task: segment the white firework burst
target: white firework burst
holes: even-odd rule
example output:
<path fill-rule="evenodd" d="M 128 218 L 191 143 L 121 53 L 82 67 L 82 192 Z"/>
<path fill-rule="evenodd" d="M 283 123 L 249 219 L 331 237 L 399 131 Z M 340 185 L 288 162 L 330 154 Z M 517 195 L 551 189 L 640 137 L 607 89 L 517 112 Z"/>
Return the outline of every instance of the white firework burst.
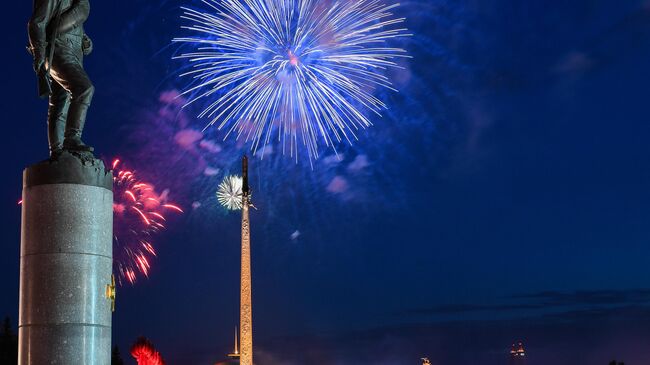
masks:
<path fill-rule="evenodd" d="M 241 177 L 235 175 L 231 175 L 226 177 L 218 187 L 217 196 L 219 203 L 224 207 L 230 210 L 240 210 L 242 207 L 243 185 L 243 181 Z"/>

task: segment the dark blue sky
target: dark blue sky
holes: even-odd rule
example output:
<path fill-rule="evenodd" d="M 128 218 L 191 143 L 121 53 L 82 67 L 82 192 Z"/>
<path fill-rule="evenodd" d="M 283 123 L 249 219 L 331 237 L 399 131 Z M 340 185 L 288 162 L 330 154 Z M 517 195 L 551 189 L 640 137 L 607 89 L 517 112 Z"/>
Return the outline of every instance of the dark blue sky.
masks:
<path fill-rule="evenodd" d="M 261 210 L 254 212 L 254 326 L 260 364 L 417 364 L 420 356 L 428 355 L 436 365 L 504 364 L 510 342 L 524 340 L 530 353 L 529 364 L 604 364 L 615 358 L 632 364 L 649 363 L 650 319 L 650 188 L 650 112 L 648 101 L 650 78 L 650 1 L 579 1 L 551 4 L 547 1 L 434 1 L 403 2 L 401 10 L 415 36 L 404 45 L 414 58 L 397 77 L 400 94 L 386 96 L 392 110 L 348 152 L 344 167 L 310 167 L 279 158 L 252 167 Z M 197 200 L 210 207 L 204 192 L 214 182 L 205 178 L 196 186 L 172 177 L 189 176 L 191 152 L 160 147 L 173 144 L 178 129 L 148 128 L 162 122 L 160 94 L 183 86 L 176 78 L 170 40 L 178 31 L 181 2 L 171 1 L 94 1 L 87 31 L 95 41 L 95 53 L 85 61 L 97 89 L 86 135 L 103 157 L 122 156 L 162 189 L 169 187 L 186 209 Z M 171 364 L 212 364 L 230 349 L 232 331 L 237 322 L 238 288 L 238 216 L 189 209 L 158 241 L 160 256 L 149 279 L 119 289 L 118 310 L 114 317 L 114 342 L 125 351 L 138 335 L 150 337 Z M 0 98 L 8 136 L 5 140 L 4 178 L 0 183 L 0 215 L 5 223 L 0 239 L 0 312 L 17 319 L 18 295 L 21 170 L 46 155 L 45 103 L 37 98 L 30 58 L 24 51 L 31 4 L 24 1 L 7 4 L 0 34 L 3 46 Z M 344 192 L 329 185 L 335 177 L 345 178 L 351 186 Z M 359 155 L 370 161 L 360 171 L 351 167 Z M 190 121 L 190 128 L 201 128 L 203 122 Z M 294 231 L 301 231 L 298 240 L 289 239 Z"/>

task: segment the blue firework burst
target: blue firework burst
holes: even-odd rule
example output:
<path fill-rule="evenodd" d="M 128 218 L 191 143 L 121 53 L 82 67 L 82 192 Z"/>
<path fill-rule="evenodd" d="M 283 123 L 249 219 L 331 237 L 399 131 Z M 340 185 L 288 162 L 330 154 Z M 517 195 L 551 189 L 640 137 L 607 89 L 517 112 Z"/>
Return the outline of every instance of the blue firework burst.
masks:
<path fill-rule="evenodd" d="M 388 106 L 375 95 L 378 89 L 394 90 L 385 70 L 398 67 L 397 60 L 408 56 L 405 50 L 390 45 L 391 40 L 409 35 L 403 25 L 405 18 L 395 17 L 392 12 L 397 5 L 387 5 L 378 0 L 201 0 L 208 9 L 198 10 L 185 7 L 183 18 L 189 24 L 184 27 L 191 35 L 173 40 L 183 45 L 184 53 L 175 58 L 186 60 L 188 70 L 181 74 L 193 80 L 184 92 L 191 104 L 202 100 L 200 117 L 209 119 L 208 125 L 215 125 L 229 136 L 251 143 L 251 149 L 255 152 L 274 142 L 284 154 L 298 157 L 298 146 L 304 146 L 311 161 L 319 156 L 324 147 L 335 149 L 343 140 L 351 144 L 357 137 L 357 132 L 372 125 L 369 115 L 380 115 Z"/>

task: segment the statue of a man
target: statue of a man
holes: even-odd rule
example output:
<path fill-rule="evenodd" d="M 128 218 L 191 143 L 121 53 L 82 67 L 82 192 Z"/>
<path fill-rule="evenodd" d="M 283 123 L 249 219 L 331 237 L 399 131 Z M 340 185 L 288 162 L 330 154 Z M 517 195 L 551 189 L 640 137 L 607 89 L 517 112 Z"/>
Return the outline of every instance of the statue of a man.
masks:
<path fill-rule="evenodd" d="M 34 58 L 34 69 L 38 76 L 40 85 L 46 84 L 45 91 L 42 85 L 39 92 L 42 97 L 49 96 L 48 125 L 48 135 L 50 155 L 54 159 L 64 150 L 83 152 L 92 152 L 93 148 L 84 144 L 81 138 L 87 114 L 95 89 L 83 67 L 83 59 L 92 49 L 92 43 L 84 31 L 83 25 L 89 16 L 90 8 L 89 0 L 34 0 L 33 13 L 28 25 L 30 50 Z"/>

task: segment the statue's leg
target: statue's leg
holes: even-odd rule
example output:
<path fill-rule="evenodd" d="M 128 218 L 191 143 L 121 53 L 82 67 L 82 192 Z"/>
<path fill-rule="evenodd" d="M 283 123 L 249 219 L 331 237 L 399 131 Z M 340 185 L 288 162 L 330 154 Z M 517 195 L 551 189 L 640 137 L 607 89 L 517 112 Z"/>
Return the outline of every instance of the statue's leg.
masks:
<path fill-rule="evenodd" d="M 71 97 L 65 128 L 63 147 L 65 149 L 85 151 L 93 151 L 92 147 L 87 146 L 82 142 L 81 138 L 86 119 L 88 109 L 91 103 L 94 92 L 94 87 L 91 82 L 82 65 L 82 56 L 80 46 L 79 50 L 70 46 L 60 46 L 57 42 L 57 47 L 52 68 L 52 75 L 54 79 L 70 93 Z"/>
<path fill-rule="evenodd" d="M 48 137 L 50 153 L 50 157 L 56 157 L 62 150 L 64 138 L 64 132 L 70 101 L 70 94 L 60 85 L 55 80 L 52 84 L 52 93 L 49 98 L 48 121 Z"/>

